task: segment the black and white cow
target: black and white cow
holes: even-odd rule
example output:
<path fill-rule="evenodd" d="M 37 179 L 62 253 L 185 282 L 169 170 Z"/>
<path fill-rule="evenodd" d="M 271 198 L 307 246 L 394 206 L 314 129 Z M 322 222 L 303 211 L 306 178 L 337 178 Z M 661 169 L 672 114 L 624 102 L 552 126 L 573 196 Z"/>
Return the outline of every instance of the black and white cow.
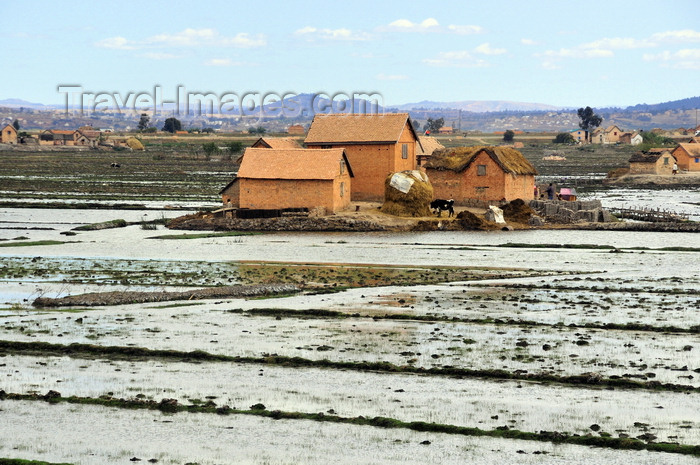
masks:
<path fill-rule="evenodd" d="M 448 211 L 448 217 L 454 216 L 454 199 L 445 200 L 441 199 L 437 199 L 430 202 L 430 207 L 437 216 L 441 218 L 442 211 Z"/>

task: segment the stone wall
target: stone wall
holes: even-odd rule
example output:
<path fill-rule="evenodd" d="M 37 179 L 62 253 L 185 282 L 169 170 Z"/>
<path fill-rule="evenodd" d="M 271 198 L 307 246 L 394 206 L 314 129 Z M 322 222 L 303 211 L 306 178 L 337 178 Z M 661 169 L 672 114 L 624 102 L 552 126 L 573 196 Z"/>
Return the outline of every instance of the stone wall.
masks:
<path fill-rule="evenodd" d="M 568 224 L 582 222 L 608 222 L 613 221 L 613 217 L 607 210 L 603 209 L 600 200 L 580 201 L 537 200 L 532 200 L 529 204 L 538 214 L 550 222 Z"/>

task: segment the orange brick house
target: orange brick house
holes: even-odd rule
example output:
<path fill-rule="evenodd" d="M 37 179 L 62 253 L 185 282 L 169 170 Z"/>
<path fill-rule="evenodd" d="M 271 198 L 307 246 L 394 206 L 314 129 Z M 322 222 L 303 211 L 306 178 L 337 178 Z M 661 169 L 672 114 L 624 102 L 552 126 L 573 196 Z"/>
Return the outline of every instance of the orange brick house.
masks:
<path fill-rule="evenodd" d="M 290 137 L 286 138 L 276 137 L 261 137 L 255 142 L 250 147 L 257 148 L 286 149 L 291 148 L 302 148 L 302 146 L 298 143 L 296 139 Z"/>
<path fill-rule="evenodd" d="M 676 158 L 679 170 L 698 172 L 700 171 L 700 144 L 694 143 L 681 143 L 672 151 L 672 155 Z"/>
<path fill-rule="evenodd" d="M 629 174 L 657 174 L 668 175 L 672 174 L 673 165 L 676 161 L 672 154 L 670 149 L 658 148 L 654 148 L 644 152 L 636 152 L 629 160 Z"/>
<path fill-rule="evenodd" d="M 384 197 L 384 181 L 389 174 L 401 171 L 417 169 L 416 149 L 420 142 L 407 113 L 389 113 L 387 114 L 317 114 L 314 118 L 305 141 L 306 146 L 311 149 L 344 148 L 348 159 L 354 173 L 351 195 L 353 200 L 368 201 L 381 201 Z"/>
<path fill-rule="evenodd" d="M 344 150 L 340 148 L 317 150 L 301 149 L 283 149 L 247 148 L 245 152 L 236 178 L 220 192 L 224 205 L 239 208 L 261 209 L 312 208 L 323 207 L 328 212 L 336 212 L 347 208 L 350 204 L 351 180 L 353 173 Z"/>
<path fill-rule="evenodd" d="M 18 133 L 15 127 L 11 124 L 7 124 L 0 133 L 0 143 L 11 144 L 17 144 L 18 140 Z"/>
<path fill-rule="evenodd" d="M 517 199 L 530 200 L 534 198 L 534 190 L 536 169 L 520 152 L 510 147 L 478 146 L 474 147 L 459 147 L 435 151 L 424 167 L 433 187 L 435 198 L 454 199 L 456 204 L 467 205 L 483 205 Z"/>
<path fill-rule="evenodd" d="M 295 124 L 297 125 L 292 125 L 287 128 L 287 133 L 289 134 L 300 135 L 304 135 L 306 132 L 304 127 L 300 124 Z"/>
<path fill-rule="evenodd" d="M 424 165 L 425 163 L 430 157 L 435 150 L 443 149 L 445 148 L 435 137 L 429 136 L 419 136 L 420 145 L 416 146 L 416 151 L 417 165 L 420 166 Z"/>

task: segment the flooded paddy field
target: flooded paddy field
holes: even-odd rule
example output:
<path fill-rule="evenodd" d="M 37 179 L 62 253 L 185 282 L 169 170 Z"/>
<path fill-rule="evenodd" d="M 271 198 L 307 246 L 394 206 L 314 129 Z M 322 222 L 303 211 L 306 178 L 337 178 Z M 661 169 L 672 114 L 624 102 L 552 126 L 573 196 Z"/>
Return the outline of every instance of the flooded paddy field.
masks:
<path fill-rule="evenodd" d="M 62 234 L 80 225 L 123 218 L 138 223 L 144 214 L 160 217 L 161 211 L 3 209 L 0 233 L 0 393 L 0 457 L 86 464 L 125 463 L 134 457 L 166 463 L 377 463 L 696 463 L 700 454 L 700 367 L 699 248 L 697 234 L 594 231 L 557 231 L 382 233 L 282 233 L 233 236 L 216 234 L 169 240 L 162 236 L 183 236 L 183 232 L 128 227 Z M 52 309 L 32 307 L 33 299 L 109 291 L 192 289 L 242 283 L 254 284 L 276 282 L 301 284 L 302 293 L 263 299 L 223 299 Z"/>

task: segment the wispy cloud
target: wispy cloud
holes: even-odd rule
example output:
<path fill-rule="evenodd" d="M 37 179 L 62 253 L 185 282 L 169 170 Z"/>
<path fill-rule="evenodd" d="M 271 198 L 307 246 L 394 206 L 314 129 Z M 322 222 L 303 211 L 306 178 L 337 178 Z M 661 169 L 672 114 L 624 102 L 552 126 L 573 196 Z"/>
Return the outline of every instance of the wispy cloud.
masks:
<path fill-rule="evenodd" d="M 651 40 L 659 42 L 700 42 L 700 32 L 694 30 L 687 29 L 683 30 L 667 31 L 659 33 L 656 33 L 651 36 Z"/>
<path fill-rule="evenodd" d="M 480 26 L 474 25 L 448 25 L 447 30 L 450 32 L 455 33 L 460 35 L 464 35 L 479 34 L 484 32 L 484 28 Z"/>
<path fill-rule="evenodd" d="M 173 34 L 163 33 L 140 40 L 130 40 L 120 36 L 108 38 L 95 42 L 95 46 L 101 48 L 124 50 L 131 50 L 148 48 L 199 47 L 224 47 L 251 48 L 262 47 L 266 45 L 266 37 L 261 34 L 251 34 L 242 32 L 232 36 L 224 36 L 214 29 L 196 29 L 189 28 Z"/>
<path fill-rule="evenodd" d="M 530 46 L 537 45 L 540 43 L 536 41 L 531 39 L 525 38 L 523 38 L 520 40 L 521 44 Z"/>
<path fill-rule="evenodd" d="M 499 55 L 504 54 L 508 51 L 503 48 L 492 48 L 489 43 L 483 43 L 475 48 L 474 51 L 481 54 L 488 55 Z"/>
<path fill-rule="evenodd" d="M 556 58 L 592 58 L 613 57 L 614 53 L 610 50 L 600 49 L 583 49 L 579 48 L 573 49 L 567 49 L 563 48 L 558 50 L 550 50 L 534 55 L 539 57 Z"/>
<path fill-rule="evenodd" d="M 621 38 L 604 38 L 588 43 L 582 44 L 579 48 L 586 49 L 626 49 L 647 48 L 655 46 L 654 42 L 647 39 Z"/>
<path fill-rule="evenodd" d="M 240 66 L 244 64 L 241 62 L 234 61 L 228 58 L 213 58 L 208 60 L 203 63 L 207 66 L 229 67 L 234 66 Z"/>
<path fill-rule="evenodd" d="M 382 73 L 380 73 L 375 76 L 378 80 L 386 81 L 390 81 L 407 80 L 409 76 L 403 75 L 389 75 Z"/>
<path fill-rule="evenodd" d="M 166 60 L 180 58 L 183 56 L 177 54 L 160 52 L 146 52 L 137 55 L 140 57 L 155 60 Z"/>
<path fill-rule="evenodd" d="M 371 38 L 371 34 L 360 31 L 355 31 L 345 28 L 332 29 L 326 28 L 317 28 L 309 26 L 296 30 L 295 35 L 303 37 L 310 41 L 317 40 L 359 41 L 369 40 Z"/>
<path fill-rule="evenodd" d="M 379 28 L 381 30 L 401 32 L 413 32 L 424 33 L 428 32 L 451 33 L 463 35 L 478 34 L 485 31 L 481 26 L 473 25 L 449 25 L 446 27 L 441 26 L 437 19 L 431 17 L 417 23 L 407 19 L 399 19 Z"/>
<path fill-rule="evenodd" d="M 643 55 L 643 60 L 651 62 L 659 62 L 661 66 L 676 69 L 700 69 L 700 49 L 684 49 L 674 52 L 665 51 L 657 54 L 647 54 Z"/>
<path fill-rule="evenodd" d="M 118 36 L 115 37 L 103 39 L 99 41 L 94 44 L 96 47 L 109 49 L 124 50 L 132 50 L 138 48 L 136 44 L 123 37 Z"/>
<path fill-rule="evenodd" d="M 428 31 L 432 29 L 435 30 L 439 28 L 439 22 L 434 18 L 428 18 L 419 23 L 415 23 L 407 19 L 399 19 L 390 23 L 387 28 L 391 30 L 403 31 L 410 32 L 424 32 Z"/>
<path fill-rule="evenodd" d="M 439 52 L 435 58 L 428 58 L 421 60 L 426 64 L 430 66 L 443 67 L 458 67 L 469 68 L 484 67 L 489 66 L 487 62 L 481 59 L 474 57 L 470 51 L 450 51 L 448 52 Z"/>

